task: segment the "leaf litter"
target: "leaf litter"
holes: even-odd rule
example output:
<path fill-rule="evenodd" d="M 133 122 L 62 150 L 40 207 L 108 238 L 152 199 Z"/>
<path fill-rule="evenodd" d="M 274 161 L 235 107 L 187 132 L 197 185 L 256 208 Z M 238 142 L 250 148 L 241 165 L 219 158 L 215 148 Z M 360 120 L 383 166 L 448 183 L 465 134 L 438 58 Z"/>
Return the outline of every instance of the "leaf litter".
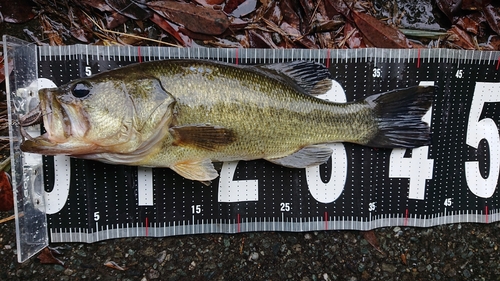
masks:
<path fill-rule="evenodd" d="M 500 4 L 494 1 L 427 0 L 417 3 L 406 0 L 393 1 L 321 0 L 278 1 L 260 0 L 209 0 L 181 1 L 167 0 L 150 2 L 127 0 L 65 0 L 61 1 L 33 0 L 16 7 L 3 0 L 0 4 L 0 12 L 6 22 L 40 21 L 37 30 L 25 29 L 26 37 L 38 44 L 61 45 L 79 43 L 102 45 L 172 45 L 181 47 L 202 46 L 257 48 L 362 48 L 366 47 L 401 48 L 439 47 L 469 49 L 498 50 L 497 38 L 500 32 Z M 432 22 L 422 24 L 422 30 L 410 23 L 413 15 Z"/>

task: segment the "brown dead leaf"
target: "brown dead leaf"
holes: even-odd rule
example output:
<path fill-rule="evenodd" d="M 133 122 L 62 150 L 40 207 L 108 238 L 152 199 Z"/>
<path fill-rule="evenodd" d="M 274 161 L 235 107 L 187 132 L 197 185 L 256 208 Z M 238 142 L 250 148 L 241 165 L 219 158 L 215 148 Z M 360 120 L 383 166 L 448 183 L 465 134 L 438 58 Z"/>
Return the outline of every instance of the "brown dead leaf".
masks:
<path fill-rule="evenodd" d="M 343 42 L 350 48 L 352 49 L 359 48 L 366 48 L 368 47 L 365 42 L 362 35 L 359 31 L 354 25 L 347 21 L 344 27 L 344 38 Z M 343 44 L 341 44 L 342 48 Z"/>
<path fill-rule="evenodd" d="M 466 32 L 455 25 L 452 28 L 447 31 L 450 35 L 447 39 L 448 41 L 461 48 L 466 49 L 476 49 L 476 45 L 473 40 L 471 36 Z"/>
<path fill-rule="evenodd" d="M 249 14 L 255 11 L 257 4 L 257 0 L 228 0 L 225 5 L 223 11 L 226 13 L 235 17 L 241 17 Z"/>
<path fill-rule="evenodd" d="M 92 22 L 88 19 L 87 15 L 80 9 L 74 9 L 73 7 L 69 7 L 69 15 L 68 17 L 71 23 L 72 28 L 70 30 L 71 35 L 76 39 L 85 43 L 89 43 L 93 36 L 92 28 L 93 26 Z"/>
<path fill-rule="evenodd" d="M 152 13 L 145 5 L 135 1 L 129 0 L 105 0 L 106 4 L 108 4 L 112 9 L 121 14 L 132 19 L 137 20 L 143 20 L 147 19 L 151 17 Z"/>
<path fill-rule="evenodd" d="M 474 20 L 470 17 L 460 17 L 456 23 L 456 25 L 463 29 L 464 30 L 473 34 L 477 35 L 479 31 L 479 22 L 478 22 Z"/>
<path fill-rule="evenodd" d="M 438 7 L 448 18 L 451 22 L 453 22 L 453 18 L 456 14 L 456 13 L 460 11 L 462 0 L 436 0 L 436 3 Z"/>
<path fill-rule="evenodd" d="M 181 25 L 193 32 L 211 35 L 221 35 L 229 26 L 229 21 L 226 15 L 221 11 L 219 11 L 189 3 L 183 3 L 172 1 L 155 1 L 147 3 L 147 5 L 156 12 L 169 20 Z"/>
<path fill-rule="evenodd" d="M 34 5 L 32 1 L 28 0 L 20 0 L 16 1 L 4 0 L 0 0 L 0 15 L 3 17 L 3 21 L 11 23 L 23 23 L 28 21 L 34 18 L 35 14 L 33 11 Z"/>
<path fill-rule="evenodd" d="M 153 13 L 153 16 L 149 19 L 170 35 L 184 47 L 188 45 L 182 38 L 179 34 L 164 18 L 160 17 L 157 13 Z"/>
<path fill-rule="evenodd" d="M 293 8 L 293 4 L 290 3 L 290 1 L 284 1 L 280 2 L 280 7 L 282 14 L 282 20 L 295 29 L 298 30 L 300 29 L 300 24 L 301 20 Z"/>
<path fill-rule="evenodd" d="M 383 23 L 374 17 L 370 15 L 364 13 L 360 13 L 355 11 L 351 11 L 354 21 L 357 27 L 363 34 L 365 39 L 372 43 L 375 47 L 384 48 L 412 48 L 410 41 L 406 37 L 406 36 L 397 29 Z"/>
<path fill-rule="evenodd" d="M 370 245 L 371 245 L 379 252 L 383 255 L 385 256 L 385 253 L 381 250 L 378 239 L 374 231 L 372 230 L 368 230 L 370 231 L 362 231 L 364 239 L 368 241 Z"/>
<path fill-rule="evenodd" d="M 268 32 L 259 33 L 253 30 L 249 30 L 247 33 L 247 36 L 249 40 L 249 46 L 252 48 L 269 48 L 276 49 L 278 48 L 274 42 L 273 42 L 271 37 L 270 37 Z"/>
<path fill-rule="evenodd" d="M 4 65 L 5 63 L 3 55 L 0 59 L 0 83 L 4 81 L 5 79 L 5 69 Z M 8 61 L 8 68 L 10 72 L 9 72 L 7 76 L 9 76 L 11 71 L 12 71 L 13 67 L 13 61 L 14 60 L 10 59 Z"/>
<path fill-rule="evenodd" d="M 207 7 L 211 6 L 223 4 L 224 0 L 195 0 L 193 1 L 203 6 Z"/>
<path fill-rule="evenodd" d="M 283 18 L 282 11 L 281 13 L 281 8 L 279 7 L 279 3 L 275 1 L 274 0 L 271 4 L 271 5 L 264 13 L 263 18 L 273 22 L 278 25 L 280 24 Z"/>
<path fill-rule="evenodd" d="M 493 31 L 499 35 L 500 35 L 500 7 L 494 7 L 494 6 L 490 4 L 486 6 L 485 6 L 483 10 L 483 12 L 489 25 Z"/>
<path fill-rule="evenodd" d="M 53 26 L 52 24 L 56 22 L 53 21 L 44 15 L 41 15 L 39 18 L 40 20 L 43 32 L 49 39 L 49 44 L 52 46 L 59 46 L 64 45 L 64 40 L 59 33 Z"/>
<path fill-rule="evenodd" d="M 474 11 L 482 9 L 483 7 L 491 2 L 491 0 L 462 0 L 461 7 L 462 10 L 469 10 Z"/>
<path fill-rule="evenodd" d="M 79 0 L 80 3 L 86 6 L 92 7 L 104 12 L 104 11 L 109 12 L 113 11 L 113 9 L 107 4 L 106 4 L 105 0 Z"/>
<path fill-rule="evenodd" d="M 106 28 L 111 29 L 113 29 L 128 21 L 130 19 L 125 16 L 115 11 L 110 12 L 112 13 L 106 13 L 105 17 L 106 21 Z"/>
<path fill-rule="evenodd" d="M 407 254 L 409 253 L 405 252 L 407 253 L 403 253 L 400 255 L 401 261 L 403 265 L 407 265 Z"/>
<path fill-rule="evenodd" d="M 124 271 L 128 268 L 120 266 L 115 262 L 113 261 L 109 261 L 105 263 L 104 264 L 104 265 L 110 268 L 116 269 L 117 270 Z"/>
<path fill-rule="evenodd" d="M 493 35 L 488 38 L 487 42 L 481 45 L 481 49 L 484 50 L 500 51 L 500 36 L 496 35 Z"/>
<path fill-rule="evenodd" d="M 6 172 L 2 171 L 0 171 L 0 211 L 9 211 L 13 209 L 14 208 L 12 183 L 11 185 L 11 183 L 10 178 Z"/>
<path fill-rule="evenodd" d="M 40 260 L 40 263 L 45 264 L 58 264 L 64 266 L 64 262 L 54 257 L 53 252 L 49 247 L 45 247 L 40 253 L 37 258 Z M 56 253 L 58 253 L 57 250 Z"/>
<path fill-rule="evenodd" d="M 325 5 L 328 7 L 332 7 L 335 11 L 343 16 L 348 20 L 353 20 L 351 15 L 351 11 L 344 1 L 342 0 L 327 0 L 328 3 Z"/>

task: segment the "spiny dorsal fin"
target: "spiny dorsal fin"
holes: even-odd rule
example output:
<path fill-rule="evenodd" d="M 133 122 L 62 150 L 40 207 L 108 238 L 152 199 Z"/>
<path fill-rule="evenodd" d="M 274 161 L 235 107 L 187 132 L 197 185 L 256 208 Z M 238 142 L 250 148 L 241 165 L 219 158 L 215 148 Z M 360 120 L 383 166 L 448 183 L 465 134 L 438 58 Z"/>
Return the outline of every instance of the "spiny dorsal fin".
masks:
<path fill-rule="evenodd" d="M 323 65 L 319 63 L 311 61 L 290 61 L 292 62 L 279 63 L 255 66 L 259 69 L 263 71 L 279 77 L 282 81 L 290 83 L 299 88 L 302 93 L 313 95 L 318 95 L 326 93 L 330 89 L 332 85 L 331 81 L 332 77 L 328 69 Z"/>
<path fill-rule="evenodd" d="M 236 139 L 234 132 L 230 129 L 218 126 L 202 125 L 188 125 L 184 126 L 178 126 L 168 129 L 174 138 L 173 145 L 184 146 L 193 146 L 212 151 L 217 150 L 218 147 L 225 146 L 234 142 Z"/>

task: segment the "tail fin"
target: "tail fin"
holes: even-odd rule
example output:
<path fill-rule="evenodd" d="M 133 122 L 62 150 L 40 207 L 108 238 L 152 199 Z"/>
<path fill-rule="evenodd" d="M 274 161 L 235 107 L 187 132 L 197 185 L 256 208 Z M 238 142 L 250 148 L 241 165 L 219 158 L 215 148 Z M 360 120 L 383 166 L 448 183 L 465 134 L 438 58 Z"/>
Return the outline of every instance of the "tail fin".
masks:
<path fill-rule="evenodd" d="M 390 148 L 412 148 L 429 145 L 431 140 L 430 129 L 428 124 L 422 121 L 422 117 L 426 114 L 432 104 L 434 95 L 435 86 L 417 86 L 409 88 L 400 89 L 367 97 L 365 100 L 373 109 L 376 120 L 378 120 L 378 132 L 366 145 L 371 147 Z"/>

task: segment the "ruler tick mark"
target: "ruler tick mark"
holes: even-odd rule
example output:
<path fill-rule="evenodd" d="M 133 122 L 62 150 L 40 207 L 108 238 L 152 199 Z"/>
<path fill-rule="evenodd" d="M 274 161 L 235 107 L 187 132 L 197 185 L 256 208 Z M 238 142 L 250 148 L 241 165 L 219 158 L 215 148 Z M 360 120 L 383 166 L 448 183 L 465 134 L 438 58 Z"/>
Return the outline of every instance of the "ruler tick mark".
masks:
<path fill-rule="evenodd" d="M 417 64 L 417 68 L 420 68 L 421 52 L 421 51 L 419 48 L 418 51 Z"/>

